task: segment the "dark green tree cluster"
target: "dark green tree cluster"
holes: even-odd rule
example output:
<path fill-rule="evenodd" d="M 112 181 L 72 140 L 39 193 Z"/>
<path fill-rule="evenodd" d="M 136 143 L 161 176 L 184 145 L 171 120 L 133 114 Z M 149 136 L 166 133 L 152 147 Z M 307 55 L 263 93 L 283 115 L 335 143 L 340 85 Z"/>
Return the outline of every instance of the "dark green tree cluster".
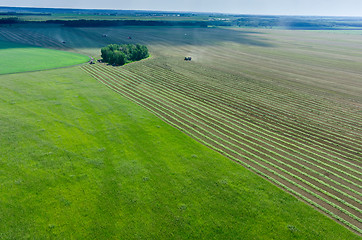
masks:
<path fill-rule="evenodd" d="M 148 57 L 149 56 L 148 49 L 145 45 L 135 44 L 125 44 L 121 45 L 115 44 L 111 44 L 101 49 L 101 56 L 104 62 L 106 62 L 113 65 L 123 65 L 128 62 L 137 61 Z"/>

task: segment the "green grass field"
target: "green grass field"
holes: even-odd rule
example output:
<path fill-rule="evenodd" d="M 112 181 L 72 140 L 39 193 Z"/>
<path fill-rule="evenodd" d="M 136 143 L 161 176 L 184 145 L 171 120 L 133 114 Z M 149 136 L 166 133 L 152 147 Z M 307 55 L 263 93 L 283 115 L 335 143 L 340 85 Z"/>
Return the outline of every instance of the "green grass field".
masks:
<path fill-rule="evenodd" d="M 9 42 L 1 41 L 0 39 L 0 74 L 4 74 L 28 71 L 32 71 L 56 68 L 74 65 L 86 62 L 89 60 L 89 57 L 82 55 L 74 53 L 55 50 L 37 47 Z"/>
<path fill-rule="evenodd" d="M 78 67 L 0 76 L 0 144 L 1 148 L 0 161 L 0 239 L 241 239 L 360 239 L 355 234 L 246 169 L 202 145 L 159 119 L 144 109 L 125 99 L 96 81 Z"/>

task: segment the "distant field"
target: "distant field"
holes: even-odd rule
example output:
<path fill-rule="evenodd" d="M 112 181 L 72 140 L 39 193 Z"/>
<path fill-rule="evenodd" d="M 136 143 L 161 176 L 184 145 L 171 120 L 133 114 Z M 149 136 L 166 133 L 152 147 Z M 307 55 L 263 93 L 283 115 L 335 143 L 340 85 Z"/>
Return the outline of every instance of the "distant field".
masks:
<path fill-rule="evenodd" d="M 50 49 L 41 48 L 32 46 L 2 41 L 0 39 L 0 74 L 4 74 L 28 71 L 31 71 L 47 69 L 62 67 L 83 63 L 89 60 L 89 57 L 83 55 L 67 52 Z"/>
<path fill-rule="evenodd" d="M 362 234 L 362 157 L 361 153 L 362 137 L 362 36 L 355 34 L 343 34 L 331 32 L 203 28 L 128 27 L 124 28 L 62 28 L 58 27 L 38 28 L 34 26 L 20 28 L 8 28 L 0 30 L 0 35 L 5 39 L 39 46 L 57 48 L 95 56 L 99 55 L 99 48 L 109 43 L 126 43 L 137 42 L 148 45 L 153 58 L 116 68 L 100 64 L 82 66 L 83 70 L 116 92 L 140 105 L 193 138 L 246 167 L 357 233 Z M 192 56 L 193 62 L 183 62 L 184 56 Z M 57 44 L 62 38 L 68 43 L 64 45 Z M 318 238 L 314 232 L 312 237 L 305 237 L 312 239 Z M 316 228 L 320 223 L 311 223 Z M 300 238 L 294 235 L 288 238 Z M 107 39 L 101 36 L 107 34 Z M 296 205 L 295 211 L 300 210 Z"/>
<path fill-rule="evenodd" d="M 106 15 L 84 14 L 68 14 L 54 13 L 56 14 L 42 16 L 32 15 L 18 16 L 20 15 L 0 15 L 0 19 L 3 18 L 16 17 L 23 21 L 34 21 L 61 20 L 78 20 L 82 19 L 89 20 L 134 20 L 155 21 L 206 21 L 210 18 L 206 15 L 190 16 L 176 16 L 138 16 L 135 14 L 125 15 L 127 14 L 114 16 L 112 15 Z"/>

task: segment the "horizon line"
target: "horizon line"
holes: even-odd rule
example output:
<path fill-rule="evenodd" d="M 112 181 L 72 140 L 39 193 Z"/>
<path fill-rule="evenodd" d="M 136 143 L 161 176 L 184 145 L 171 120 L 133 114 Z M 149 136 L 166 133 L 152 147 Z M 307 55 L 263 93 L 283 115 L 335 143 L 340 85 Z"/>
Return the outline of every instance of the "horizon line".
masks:
<path fill-rule="evenodd" d="M 318 15 L 296 14 L 274 14 L 242 13 L 234 13 L 214 12 L 192 11 L 188 11 L 180 10 L 182 11 L 174 10 L 161 10 L 139 9 L 132 9 L 100 8 L 87 8 L 55 7 L 45 7 L 23 6 L 0 6 L 0 8 L 22 8 L 43 9 L 54 9 L 75 10 L 95 10 L 108 11 L 106 10 L 113 11 L 129 11 L 158 12 L 163 13 L 161 12 L 168 13 L 190 13 L 209 14 L 213 14 L 234 15 L 243 15 L 264 16 L 269 16 L 302 17 L 337 17 L 358 18 L 362 18 L 362 16 L 358 16 L 338 15 Z"/>

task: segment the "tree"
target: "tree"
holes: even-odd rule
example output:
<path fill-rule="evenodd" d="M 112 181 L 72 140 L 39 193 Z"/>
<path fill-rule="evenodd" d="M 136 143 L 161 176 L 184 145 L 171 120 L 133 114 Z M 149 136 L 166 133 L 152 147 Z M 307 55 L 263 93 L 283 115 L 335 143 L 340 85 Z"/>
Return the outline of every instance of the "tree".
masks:
<path fill-rule="evenodd" d="M 115 64 L 120 66 L 125 64 L 126 62 L 126 57 L 124 53 L 120 51 L 115 51 L 113 55 L 114 64 Z"/>
<path fill-rule="evenodd" d="M 102 48 L 101 49 L 101 55 L 103 59 L 103 61 L 108 63 L 111 64 L 119 65 L 123 65 L 128 61 L 138 61 L 142 59 L 146 58 L 149 56 L 148 49 L 145 45 L 135 44 L 137 45 L 131 44 L 125 44 L 121 45 L 115 44 L 111 44 L 107 46 Z"/>
<path fill-rule="evenodd" d="M 105 47 L 101 49 L 101 56 L 105 62 L 109 62 L 112 54 L 112 51 L 107 47 Z"/>

